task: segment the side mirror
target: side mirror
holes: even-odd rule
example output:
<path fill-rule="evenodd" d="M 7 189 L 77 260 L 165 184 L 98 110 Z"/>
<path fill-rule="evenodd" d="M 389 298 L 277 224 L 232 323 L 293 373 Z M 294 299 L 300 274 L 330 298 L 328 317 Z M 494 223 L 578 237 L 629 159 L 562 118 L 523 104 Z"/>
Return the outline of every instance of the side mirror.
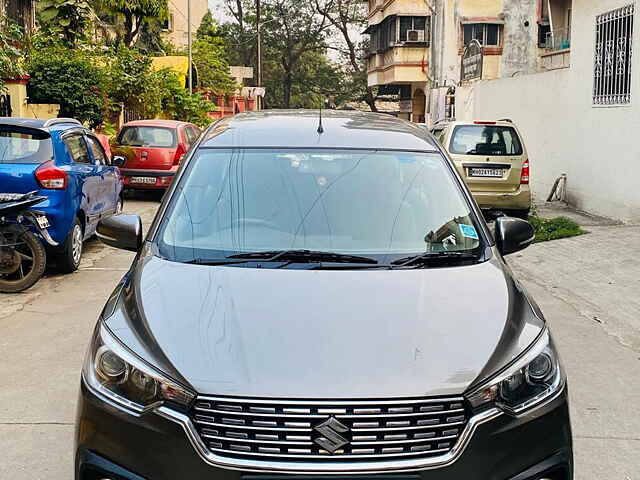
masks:
<path fill-rule="evenodd" d="M 112 157 L 111 164 L 114 166 L 121 167 L 125 165 L 126 161 L 126 157 L 119 155 L 115 155 Z"/>
<path fill-rule="evenodd" d="M 535 232 L 533 226 L 528 222 L 521 219 L 510 217 L 500 217 L 496 219 L 495 228 L 495 235 L 497 247 L 502 255 L 507 255 L 527 248 L 535 240 Z"/>
<path fill-rule="evenodd" d="M 103 219 L 98 224 L 96 233 L 99 239 L 104 243 L 110 246 L 121 249 L 136 252 L 142 247 L 142 222 L 139 215 L 134 215 L 120 214 Z"/>

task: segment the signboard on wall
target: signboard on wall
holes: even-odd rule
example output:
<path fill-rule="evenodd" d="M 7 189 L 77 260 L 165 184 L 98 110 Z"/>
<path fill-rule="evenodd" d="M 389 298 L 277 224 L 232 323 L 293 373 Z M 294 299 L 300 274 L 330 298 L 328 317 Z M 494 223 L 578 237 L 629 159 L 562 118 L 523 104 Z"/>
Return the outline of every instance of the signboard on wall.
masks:
<path fill-rule="evenodd" d="M 482 78 L 483 60 L 483 48 L 479 41 L 474 39 L 464 49 L 461 62 L 461 82 L 463 82 Z"/>
<path fill-rule="evenodd" d="M 411 99 L 406 99 L 404 100 L 400 100 L 399 105 L 399 112 L 402 113 L 412 113 L 413 109 L 413 100 Z"/>

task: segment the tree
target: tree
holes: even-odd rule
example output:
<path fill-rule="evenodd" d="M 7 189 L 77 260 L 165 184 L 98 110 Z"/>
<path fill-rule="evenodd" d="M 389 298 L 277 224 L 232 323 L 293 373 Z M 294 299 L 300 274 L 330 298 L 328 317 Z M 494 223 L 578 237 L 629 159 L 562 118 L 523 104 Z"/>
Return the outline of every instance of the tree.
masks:
<path fill-rule="evenodd" d="M 326 51 L 325 40 L 328 23 L 326 17 L 317 14 L 314 0 L 270 0 L 264 4 L 264 14 L 265 20 L 263 25 L 265 52 L 278 62 L 282 72 L 283 108 L 290 108 L 294 83 L 294 77 L 303 56 L 314 52 L 321 54 Z"/>
<path fill-rule="evenodd" d="M 349 68 L 346 73 L 350 78 L 351 89 L 356 93 L 354 100 L 360 100 L 366 102 L 371 110 L 377 113 L 376 98 L 373 88 L 367 85 L 366 50 L 366 43 L 354 40 L 355 32 L 364 30 L 366 23 L 366 5 L 360 2 L 355 2 L 351 0 L 315 0 L 318 13 L 327 19 L 335 32 L 337 40 L 331 48 L 337 50 L 345 60 Z"/>
<path fill-rule="evenodd" d="M 99 0 L 98 3 L 105 9 L 123 17 L 124 21 L 124 29 L 122 41 L 128 47 L 132 47 L 138 39 L 143 25 L 146 19 L 153 18 L 166 18 L 168 11 L 167 0 Z"/>
<path fill-rule="evenodd" d="M 92 127 L 102 122 L 105 96 L 104 87 L 104 75 L 102 69 L 96 65 L 95 60 L 90 54 L 80 49 L 71 49 L 64 47 L 55 46 L 32 52 L 27 68 L 31 77 L 28 86 L 28 94 L 31 101 L 35 103 L 56 103 L 60 104 L 59 116 L 76 118 L 81 121 L 87 121 Z"/>
<path fill-rule="evenodd" d="M 0 22 L 0 94 L 4 87 L 3 79 L 24 75 L 25 71 L 22 65 L 22 51 L 17 46 L 23 38 L 23 33 L 20 27 L 13 22 L 5 21 Z"/>
<path fill-rule="evenodd" d="M 200 26 L 197 31 L 195 42 L 193 44 L 193 60 L 197 69 L 199 86 L 211 92 L 221 94 L 234 92 L 238 87 L 230 74 L 226 48 L 224 39 L 218 30 L 218 28 L 210 12 L 207 12 L 202 21 Z"/>
<path fill-rule="evenodd" d="M 38 19 L 42 29 L 50 36 L 60 36 L 66 44 L 72 47 L 77 45 L 81 41 L 86 40 L 87 31 L 95 17 L 95 13 L 87 0 L 43 0 L 39 3 L 39 7 Z"/>

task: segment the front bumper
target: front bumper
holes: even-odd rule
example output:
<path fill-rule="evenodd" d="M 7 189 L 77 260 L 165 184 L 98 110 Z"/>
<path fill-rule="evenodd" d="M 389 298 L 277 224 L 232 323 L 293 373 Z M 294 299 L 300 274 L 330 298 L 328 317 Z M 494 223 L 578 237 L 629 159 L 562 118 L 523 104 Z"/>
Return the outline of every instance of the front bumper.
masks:
<path fill-rule="evenodd" d="M 174 166 L 169 170 L 158 170 L 136 169 L 120 169 L 123 178 L 124 188 L 145 189 L 167 189 L 171 184 L 177 172 L 178 167 Z M 154 179 L 154 183 L 135 183 L 131 180 L 137 177 L 140 178 L 150 178 Z"/>
<path fill-rule="evenodd" d="M 202 458 L 190 442 L 182 426 L 155 413 L 136 416 L 110 405 L 94 395 L 83 383 L 80 395 L 76 428 L 76 480 L 95 480 L 105 478 L 121 480 L 172 480 L 176 479 L 195 480 L 203 479 L 232 480 L 329 479 L 338 476 L 355 480 L 375 478 L 404 480 L 536 480 L 543 478 L 558 480 L 573 480 L 571 432 L 566 390 L 547 404 L 517 418 L 502 414 L 478 426 L 466 447 L 457 459 L 446 466 L 385 474 L 354 474 L 346 463 L 344 470 L 330 475 L 310 474 L 302 475 L 264 471 L 259 473 L 211 465 Z"/>

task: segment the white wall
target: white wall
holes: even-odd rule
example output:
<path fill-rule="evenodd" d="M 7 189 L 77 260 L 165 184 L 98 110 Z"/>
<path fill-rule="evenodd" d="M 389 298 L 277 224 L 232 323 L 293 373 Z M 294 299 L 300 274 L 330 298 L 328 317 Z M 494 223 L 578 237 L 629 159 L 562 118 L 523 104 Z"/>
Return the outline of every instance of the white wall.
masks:
<path fill-rule="evenodd" d="M 459 101 L 474 107 L 457 109 L 458 118 L 473 117 L 479 119 L 512 118 L 522 131 L 531 158 L 532 188 L 538 200 L 545 200 L 556 178 L 564 172 L 568 176 L 567 189 L 568 201 L 577 208 L 590 212 L 627 221 L 640 222 L 640 55 L 634 55 L 632 71 L 632 105 L 606 108 L 592 106 L 593 64 L 595 41 L 595 15 L 629 4 L 632 0 L 573 0 L 573 12 L 571 68 L 477 83 L 462 94 Z M 640 5 L 636 5 L 634 45 L 640 45 Z"/>

